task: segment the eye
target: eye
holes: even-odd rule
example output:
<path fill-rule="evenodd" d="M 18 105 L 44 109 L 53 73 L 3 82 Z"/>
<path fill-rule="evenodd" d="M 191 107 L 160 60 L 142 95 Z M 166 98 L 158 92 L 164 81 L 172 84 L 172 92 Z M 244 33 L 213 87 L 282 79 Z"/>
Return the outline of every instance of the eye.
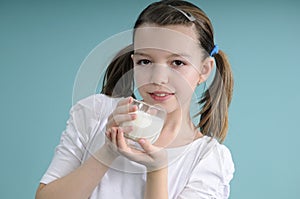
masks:
<path fill-rule="evenodd" d="M 151 64 L 151 61 L 146 59 L 142 59 L 140 60 L 139 60 L 135 63 L 138 65 L 142 65 L 143 66 Z"/>
<path fill-rule="evenodd" d="M 177 67 L 186 65 L 183 61 L 179 60 L 175 60 L 172 62 L 172 66 L 173 66 Z"/>

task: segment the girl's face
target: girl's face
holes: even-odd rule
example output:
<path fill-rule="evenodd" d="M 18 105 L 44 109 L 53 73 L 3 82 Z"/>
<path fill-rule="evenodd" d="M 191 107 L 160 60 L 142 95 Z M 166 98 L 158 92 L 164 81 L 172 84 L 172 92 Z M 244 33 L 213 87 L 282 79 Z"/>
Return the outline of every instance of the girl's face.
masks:
<path fill-rule="evenodd" d="M 152 104 L 158 104 L 164 107 L 168 113 L 185 108 L 189 111 L 190 100 L 197 85 L 206 80 L 206 79 L 210 72 L 213 65 L 213 59 L 207 58 L 203 60 L 203 53 L 199 44 L 194 26 L 173 25 L 167 26 L 162 26 L 144 25 L 136 30 L 134 37 L 134 53 L 132 57 L 134 64 L 134 72 L 135 82 L 140 94 L 145 102 Z"/>

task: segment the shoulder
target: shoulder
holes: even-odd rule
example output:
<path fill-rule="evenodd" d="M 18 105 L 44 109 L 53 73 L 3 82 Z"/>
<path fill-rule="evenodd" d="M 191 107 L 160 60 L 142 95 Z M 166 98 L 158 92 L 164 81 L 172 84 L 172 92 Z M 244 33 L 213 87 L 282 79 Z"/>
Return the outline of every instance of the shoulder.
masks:
<path fill-rule="evenodd" d="M 224 179 L 223 180 L 227 182 L 228 182 L 233 178 L 233 174 L 235 170 L 233 159 L 231 153 L 231 152 L 228 147 L 222 144 L 217 143 L 215 148 L 213 151 L 212 156 L 214 156 L 214 159 L 220 161 L 220 171 L 222 174 Z"/>
<path fill-rule="evenodd" d="M 226 184 L 230 182 L 233 177 L 233 174 L 235 170 L 231 152 L 228 147 L 223 144 L 221 144 L 217 141 L 208 137 L 204 137 L 204 138 L 205 139 L 200 142 L 202 144 L 197 144 L 197 149 L 203 151 L 204 151 L 195 169 L 198 170 L 206 170 L 206 171 L 219 177 L 221 181 Z"/>
<path fill-rule="evenodd" d="M 82 137 L 83 140 L 87 140 L 93 134 L 94 130 L 97 126 L 105 123 L 108 117 L 114 109 L 118 102 L 122 98 L 112 98 L 108 96 L 101 94 L 96 94 L 85 98 L 75 103 L 72 107 L 70 111 L 70 118 L 68 121 L 68 126 L 72 126 L 74 132 L 77 132 L 78 136 Z"/>
<path fill-rule="evenodd" d="M 95 94 L 82 99 L 74 104 L 71 109 L 71 113 L 79 113 L 83 114 L 84 112 L 84 116 L 87 118 L 99 119 L 99 117 L 106 115 L 111 113 L 116 106 L 118 102 L 121 98 L 115 98 L 102 94 Z"/>

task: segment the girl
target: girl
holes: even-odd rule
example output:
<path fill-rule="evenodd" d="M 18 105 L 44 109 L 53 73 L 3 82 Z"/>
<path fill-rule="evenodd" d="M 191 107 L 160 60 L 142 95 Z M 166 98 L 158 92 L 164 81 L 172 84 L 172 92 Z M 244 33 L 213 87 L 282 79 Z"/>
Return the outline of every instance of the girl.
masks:
<path fill-rule="evenodd" d="M 229 184 L 233 176 L 234 168 L 230 152 L 222 143 L 226 136 L 228 124 L 228 107 L 231 101 L 233 81 L 230 66 L 225 55 L 214 43 L 213 29 L 210 21 L 203 11 L 189 2 L 176 0 L 166 0 L 150 4 L 139 16 L 134 27 L 133 45 L 129 46 L 119 53 L 107 69 L 102 94 L 97 94 L 82 100 L 72 107 L 66 129 L 62 135 L 60 144 L 57 146 L 55 155 L 46 173 L 43 177 L 36 194 L 36 199 L 51 198 L 68 198 L 77 199 L 90 198 L 94 199 L 115 198 L 153 198 L 157 199 L 172 198 L 229 198 Z M 123 122 L 133 120 L 137 117 L 134 113 L 138 108 L 132 105 L 134 81 L 143 100 L 149 104 L 157 104 L 165 109 L 167 113 L 163 128 L 157 141 L 152 144 L 146 139 L 142 138 L 135 142 L 127 139 L 123 135 L 130 134 L 131 126 L 119 127 Z M 190 115 L 190 108 L 192 96 L 197 86 L 205 82 L 211 72 L 214 65 L 216 65 L 216 72 L 213 82 L 204 93 L 199 103 L 201 107 L 199 124 L 194 125 Z"/>

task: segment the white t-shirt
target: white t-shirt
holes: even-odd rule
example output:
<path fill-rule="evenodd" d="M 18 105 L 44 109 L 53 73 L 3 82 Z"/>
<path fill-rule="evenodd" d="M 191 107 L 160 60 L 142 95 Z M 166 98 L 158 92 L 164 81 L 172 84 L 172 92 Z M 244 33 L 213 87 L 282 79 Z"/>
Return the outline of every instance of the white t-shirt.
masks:
<path fill-rule="evenodd" d="M 190 144 L 182 147 L 167 149 L 169 159 L 168 172 L 168 180 L 169 198 L 190 199 L 214 199 L 212 198 L 224 199 L 229 197 L 230 186 L 229 184 L 233 176 L 234 170 L 234 166 L 230 152 L 226 146 L 219 144 L 215 139 L 205 136 L 196 140 Z M 62 134 L 60 143 L 56 148 L 54 157 L 47 171 L 39 182 L 47 184 L 68 174 L 77 168 L 97 150 L 104 144 L 104 132 L 108 117 L 115 107 L 120 98 L 113 98 L 100 94 L 96 94 L 80 101 L 71 108 L 70 115 L 66 129 Z M 119 199 L 123 198 L 138 199 L 143 198 L 146 179 L 146 174 L 144 166 L 120 156 L 113 163 L 91 195 L 90 199 Z"/>

